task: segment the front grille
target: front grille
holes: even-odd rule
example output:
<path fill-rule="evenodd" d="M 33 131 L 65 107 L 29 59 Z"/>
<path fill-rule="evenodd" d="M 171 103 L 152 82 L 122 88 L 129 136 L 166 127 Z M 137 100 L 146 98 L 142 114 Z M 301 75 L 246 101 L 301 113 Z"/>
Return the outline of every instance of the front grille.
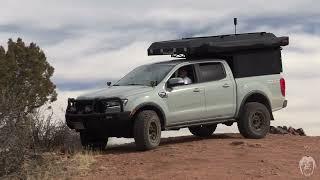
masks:
<path fill-rule="evenodd" d="M 68 102 L 67 113 L 80 114 L 100 113 L 110 113 L 123 112 L 123 106 L 120 98 L 107 98 L 105 99 L 100 99 L 86 100 L 82 100 L 68 99 Z"/>
<path fill-rule="evenodd" d="M 77 113 L 79 114 L 83 114 L 92 113 L 90 112 L 94 111 L 94 105 L 92 100 L 86 100 L 82 101 L 76 101 L 75 104 L 75 108 Z M 88 111 L 88 108 L 92 109 L 90 110 L 92 111 Z"/>

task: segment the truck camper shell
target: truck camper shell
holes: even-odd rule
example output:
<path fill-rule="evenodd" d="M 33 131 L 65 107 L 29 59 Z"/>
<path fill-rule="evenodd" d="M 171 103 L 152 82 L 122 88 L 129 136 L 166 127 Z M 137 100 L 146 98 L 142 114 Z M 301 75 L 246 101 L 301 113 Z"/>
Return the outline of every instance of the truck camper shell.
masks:
<path fill-rule="evenodd" d="M 289 37 L 276 37 L 273 33 L 260 32 L 256 33 L 235 34 L 203 37 L 186 38 L 175 40 L 156 42 L 152 43 L 148 50 L 148 56 L 157 55 L 170 55 L 176 57 L 185 57 L 188 61 L 212 58 L 223 59 L 227 61 L 231 68 L 235 78 L 248 77 L 253 76 L 274 74 L 278 74 L 282 72 L 281 47 L 289 44 Z"/>

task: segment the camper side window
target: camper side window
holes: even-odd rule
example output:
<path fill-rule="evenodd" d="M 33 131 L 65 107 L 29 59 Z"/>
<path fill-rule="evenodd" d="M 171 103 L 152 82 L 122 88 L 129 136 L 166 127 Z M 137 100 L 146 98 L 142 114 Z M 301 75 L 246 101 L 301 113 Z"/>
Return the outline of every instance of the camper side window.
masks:
<path fill-rule="evenodd" d="M 223 65 L 220 63 L 202 63 L 198 65 L 200 66 L 199 67 L 201 82 L 215 81 L 223 79 L 227 76 L 226 75 Z"/>

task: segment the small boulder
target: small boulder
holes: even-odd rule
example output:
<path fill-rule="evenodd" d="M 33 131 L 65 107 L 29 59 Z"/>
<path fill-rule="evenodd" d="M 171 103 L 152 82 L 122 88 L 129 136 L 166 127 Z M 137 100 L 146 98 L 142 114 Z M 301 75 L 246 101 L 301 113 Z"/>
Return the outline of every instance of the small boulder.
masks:
<path fill-rule="evenodd" d="M 300 136 L 306 136 L 306 135 L 303 129 L 301 128 L 300 128 L 296 130 Z"/>
<path fill-rule="evenodd" d="M 303 129 L 302 128 L 296 129 L 292 127 L 283 126 L 279 126 L 275 127 L 274 126 L 270 126 L 270 128 L 269 133 L 274 134 L 288 134 L 293 135 L 306 136 L 306 135 Z"/>
<path fill-rule="evenodd" d="M 275 126 L 270 126 L 270 133 L 273 134 L 288 134 L 288 132 L 281 127 L 282 126 L 274 127 Z"/>
<path fill-rule="evenodd" d="M 295 129 L 291 127 L 288 128 L 288 133 L 293 134 L 294 136 L 295 132 Z"/>

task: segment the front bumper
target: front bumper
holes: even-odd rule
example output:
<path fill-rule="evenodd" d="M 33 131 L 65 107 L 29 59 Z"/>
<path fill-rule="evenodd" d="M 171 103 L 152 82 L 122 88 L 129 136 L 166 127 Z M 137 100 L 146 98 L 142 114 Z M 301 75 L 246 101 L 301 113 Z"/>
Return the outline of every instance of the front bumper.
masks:
<path fill-rule="evenodd" d="M 133 122 L 129 111 L 124 111 L 122 105 L 118 112 L 103 112 L 104 108 L 102 106 L 100 102 L 101 101 L 115 100 L 120 101 L 120 99 L 111 98 L 107 99 L 96 99 L 91 101 L 85 100 L 87 101 L 70 99 L 68 101 L 68 105 L 67 110 L 65 115 L 66 123 L 68 127 L 77 131 L 86 131 L 91 132 L 98 133 L 105 136 L 112 137 L 132 137 L 133 131 L 132 133 Z M 86 113 L 80 110 L 86 105 L 92 105 L 94 111 L 90 113 Z M 77 107 L 78 111 L 71 111 L 72 107 Z"/>
<path fill-rule="evenodd" d="M 66 113 L 65 118 L 66 116 L 66 123 L 69 128 L 74 129 L 78 131 L 92 131 L 109 136 L 110 137 L 130 137 L 132 136 L 132 132 L 133 122 L 130 117 L 130 112 L 121 112 L 117 113 L 107 113 L 109 114 L 104 113 L 82 114 L 74 114 Z"/>

